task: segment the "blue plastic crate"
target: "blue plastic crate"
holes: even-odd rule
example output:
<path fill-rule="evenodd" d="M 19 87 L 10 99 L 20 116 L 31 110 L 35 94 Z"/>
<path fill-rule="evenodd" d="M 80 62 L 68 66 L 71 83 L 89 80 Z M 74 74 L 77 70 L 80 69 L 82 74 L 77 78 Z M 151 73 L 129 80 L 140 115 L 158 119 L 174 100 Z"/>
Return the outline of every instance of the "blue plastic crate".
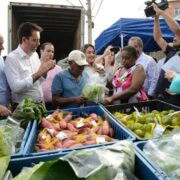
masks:
<path fill-rule="evenodd" d="M 86 116 L 91 113 L 95 113 L 101 116 L 105 115 L 108 120 L 109 120 L 110 124 L 114 131 L 114 138 L 118 139 L 119 140 L 129 139 L 133 141 L 135 140 L 135 137 L 128 132 L 125 128 L 119 126 L 117 122 L 114 120 L 113 120 L 111 116 L 104 111 L 102 107 L 98 106 L 90 106 L 92 107 L 74 108 L 70 109 L 66 109 L 66 111 L 72 112 L 73 117 Z M 25 146 L 23 154 L 24 156 L 29 155 L 34 156 L 52 153 L 52 152 L 55 153 L 60 151 L 62 152 L 71 151 L 75 149 L 77 150 L 78 149 L 90 148 L 95 147 L 107 145 L 114 143 L 115 142 L 111 142 L 102 144 L 85 146 L 74 148 L 70 148 L 59 150 L 50 151 L 46 152 L 35 152 L 34 148 L 37 140 L 38 132 L 38 124 L 35 120 L 32 126 L 31 132 L 28 139 L 26 146 Z M 51 111 L 50 113 L 52 113 Z"/>
<path fill-rule="evenodd" d="M 163 179 L 167 180 L 171 180 L 170 179 L 167 175 L 156 163 L 146 156 L 147 155 L 143 152 L 143 148 L 147 141 L 140 141 L 142 142 L 138 142 L 134 143 L 134 145 L 136 150 L 141 156 L 143 158 L 152 166 L 152 168 L 156 169 L 156 170 L 163 178 Z"/>
<path fill-rule="evenodd" d="M 138 136 L 126 126 L 121 122 L 119 120 L 118 121 L 114 115 L 113 117 L 113 113 L 117 112 L 129 114 L 135 111 L 134 108 L 135 106 L 140 112 L 142 111 L 151 112 L 153 110 L 163 111 L 164 110 L 169 110 L 171 109 L 176 111 L 180 111 L 180 107 L 178 107 L 174 105 L 170 104 L 160 100 L 149 100 L 151 101 L 147 101 L 135 103 L 131 103 L 115 105 L 103 106 L 102 107 L 114 120 L 118 122 L 119 125 L 124 127 L 124 128 L 128 130 L 128 132 L 136 138 L 136 141 L 142 141 L 150 139 L 151 138 L 141 138 Z"/>
<path fill-rule="evenodd" d="M 15 176 L 20 172 L 23 167 L 31 167 L 35 164 L 39 163 L 40 162 L 45 162 L 51 160 L 53 160 L 67 154 L 68 152 L 59 153 L 61 152 L 58 153 L 54 153 L 46 155 L 32 156 L 19 158 L 13 159 L 10 161 L 9 168 L 10 169 L 14 177 Z M 136 177 L 140 179 L 141 180 L 163 180 L 163 179 L 158 172 L 147 163 L 136 150 L 135 152 L 135 170 L 134 172 Z"/>

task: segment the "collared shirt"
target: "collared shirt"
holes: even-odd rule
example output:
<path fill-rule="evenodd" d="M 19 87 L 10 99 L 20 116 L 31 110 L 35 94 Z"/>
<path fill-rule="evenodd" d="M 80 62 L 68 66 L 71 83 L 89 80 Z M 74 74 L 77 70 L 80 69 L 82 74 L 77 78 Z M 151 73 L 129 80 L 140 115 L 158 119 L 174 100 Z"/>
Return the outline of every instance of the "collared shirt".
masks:
<path fill-rule="evenodd" d="M 85 84 L 87 81 L 88 76 L 85 75 L 85 73 L 83 73 L 80 79 L 81 80 L 77 80 L 70 74 L 69 69 L 66 69 L 61 72 L 57 74 L 56 75 L 53 80 L 52 86 L 51 88 L 52 94 L 61 94 L 63 98 L 67 98 L 80 96 L 83 88 Z M 74 103 L 72 103 L 71 107 L 76 107 L 76 104 Z M 61 107 L 64 108 L 66 107 Z M 70 107 L 69 105 L 68 107 Z"/>
<path fill-rule="evenodd" d="M 4 61 L 2 57 L 0 55 L 0 104 L 6 106 L 10 105 L 9 104 L 9 98 L 10 98 L 9 94 L 9 90 L 7 81 L 4 71 Z"/>
<path fill-rule="evenodd" d="M 149 56 L 144 53 L 142 53 L 139 57 L 136 62 L 136 64 L 141 64 L 144 68 L 146 74 L 146 78 L 144 84 L 144 88 L 146 92 L 149 96 L 154 96 L 155 92 L 155 90 L 158 78 L 159 77 L 159 73 L 157 64 L 152 57 Z"/>
<path fill-rule="evenodd" d="M 7 57 L 5 63 L 5 73 L 10 87 L 12 92 L 12 101 L 16 103 L 20 103 L 25 97 L 29 97 L 33 99 L 38 101 L 42 101 L 43 99 L 43 94 L 41 84 L 41 78 L 33 83 L 32 75 L 37 72 L 40 66 L 40 61 L 37 53 L 35 52 L 30 56 L 29 56 L 24 52 L 20 46 L 18 46 L 18 48 L 10 53 Z"/>

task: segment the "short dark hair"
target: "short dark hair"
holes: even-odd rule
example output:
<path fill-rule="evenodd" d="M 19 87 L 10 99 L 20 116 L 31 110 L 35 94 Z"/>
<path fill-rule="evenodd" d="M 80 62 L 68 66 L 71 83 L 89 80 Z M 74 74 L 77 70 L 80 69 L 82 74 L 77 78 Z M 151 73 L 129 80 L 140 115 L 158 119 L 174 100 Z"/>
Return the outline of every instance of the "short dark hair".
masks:
<path fill-rule="evenodd" d="M 40 50 L 44 50 L 47 44 L 48 45 L 52 45 L 54 48 L 54 45 L 50 42 L 46 42 L 42 44 L 41 43 Z"/>
<path fill-rule="evenodd" d="M 92 47 L 95 52 L 95 47 L 91 44 L 84 44 L 84 45 L 81 49 L 81 51 L 85 53 L 86 49 L 90 47 Z"/>
<path fill-rule="evenodd" d="M 21 23 L 18 30 L 18 37 L 19 43 L 22 43 L 22 37 L 24 37 L 29 38 L 32 34 L 33 31 L 37 31 L 42 32 L 43 30 L 43 28 L 34 23 L 28 22 L 23 22 L 25 23 Z"/>
<path fill-rule="evenodd" d="M 138 54 L 135 48 L 131 46 L 125 46 L 122 50 L 122 51 L 126 51 L 130 53 L 131 55 L 137 59 L 138 55 Z"/>

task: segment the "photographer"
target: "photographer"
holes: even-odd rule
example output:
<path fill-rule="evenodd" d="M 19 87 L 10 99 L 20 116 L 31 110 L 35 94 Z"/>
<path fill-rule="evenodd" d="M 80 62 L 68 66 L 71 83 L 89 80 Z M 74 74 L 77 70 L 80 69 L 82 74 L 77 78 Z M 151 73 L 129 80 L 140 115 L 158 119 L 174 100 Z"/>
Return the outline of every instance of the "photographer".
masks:
<path fill-rule="evenodd" d="M 169 94 L 166 92 L 166 88 L 169 88 L 170 82 L 164 77 L 165 75 L 165 71 L 163 67 L 166 66 L 166 70 L 171 70 L 176 71 L 177 73 L 180 73 L 180 68 L 179 68 L 178 72 L 177 71 L 178 70 L 174 69 L 180 67 L 180 55 L 179 56 L 180 46 L 180 27 L 174 19 L 173 21 L 173 18 L 166 14 L 166 12 L 162 10 L 155 4 L 151 5 L 153 6 L 154 10 L 156 13 L 154 17 L 154 30 L 153 35 L 154 39 L 159 46 L 166 55 L 166 58 L 160 72 L 160 74 L 156 88 L 156 91 L 155 91 L 158 98 L 162 98 L 161 99 L 174 104 L 180 106 L 180 96 L 178 95 L 173 95 Z M 174 33 L 175 34 L 172 45 L 171 46 L 163 39 L 162 34 L 160 28 L 159 21 L 159 17 L 160 15 L 165 19 L 167 23 L 170 28 Z M 176 60 L 177 64 L 174 66 L 172 65 Z M 167 66 L 167 61 L 169 65 L 169 67 L 167 67 Z"/>

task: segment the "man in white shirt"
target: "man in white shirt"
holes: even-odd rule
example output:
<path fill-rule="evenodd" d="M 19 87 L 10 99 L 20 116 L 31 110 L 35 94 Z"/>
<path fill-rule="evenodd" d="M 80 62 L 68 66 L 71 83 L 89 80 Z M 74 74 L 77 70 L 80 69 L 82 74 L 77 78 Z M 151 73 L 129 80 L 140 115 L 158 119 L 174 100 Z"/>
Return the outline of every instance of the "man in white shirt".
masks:
<path fill-rule="evenodd" d="M 36 51 L 37 48 L 40 44 L 40 32 L 42 32 L 42 28 L 36 24 L 28 22 L 26 22 L 21 24 L 18 30 L 19 46 L 7 56 L 5 64 L 5 73 L 10 87 L 12 92 L 12 99 L 13 103 L 17 104 L 21 102 L 25 97 L 29 97 L 35 100 L 39 101 L 43 101 L 43 94 L 41 84 L 43 78 L 49 70 L 55 66 L 55 62 L 54 60 L 46 61 L 40 61 L 38 55 Z"/>
<path fill-rule="evenodd" d="M 156 85 L 158 79 L 159 73 L 157 64 L 154 59 L 150 56 L 146 55 L 143 51 L 143 42 L 141 38 L 139 37 L 131 37 L 128 42 L 128 45 L 134 47 L 138 53 L 138 59 L 136 60 L 136 64 L 141 64 L 144 68 L 146 74 L 146 78 L 144 84 L 144 89 L 148 96 L 151 98 L 155 95 L 155 91 Z"/>

